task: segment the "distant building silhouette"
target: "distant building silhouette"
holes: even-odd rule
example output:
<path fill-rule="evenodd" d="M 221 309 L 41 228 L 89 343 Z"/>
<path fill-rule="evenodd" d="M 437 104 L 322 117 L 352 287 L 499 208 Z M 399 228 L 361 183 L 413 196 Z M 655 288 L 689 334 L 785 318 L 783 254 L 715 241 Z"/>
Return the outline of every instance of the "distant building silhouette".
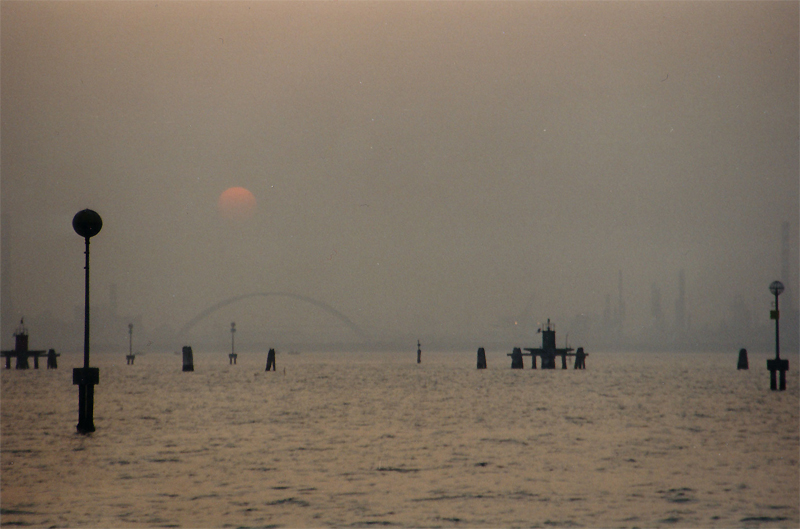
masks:
<path fill-rule="evenodd" d="M 675 331 L 678 338 L 682 339 L 686 332 L 686 309 L 685 286 L 685 274 L 683 269 L 680 269 L 678 276 L 678 295 L 675 304 Z"/>

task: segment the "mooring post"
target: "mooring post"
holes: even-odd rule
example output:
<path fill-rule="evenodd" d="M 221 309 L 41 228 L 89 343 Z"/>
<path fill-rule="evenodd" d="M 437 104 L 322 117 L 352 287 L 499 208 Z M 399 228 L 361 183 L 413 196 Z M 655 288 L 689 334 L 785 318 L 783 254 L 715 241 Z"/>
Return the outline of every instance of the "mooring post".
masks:
<path fill-rule="evenodd" d="M 477 369 L 486 369 L 487 367 L 485 350 L 482 346 L 478 349 L 477 356 Z"/>
<path fill-rule="evenodd" d="M 739 350 L 738 362 L 737 365 L 737 370 L 748 370 L 749 368 L 748 357 L 746 349 L 743 348 Z"/>
<path fill-rule="evenodd" d="M 420 364 L 421 362 L 421 345 L 419 340 L 418 339 L 417 348 L 417 363 Z"/>
<path fill-rule="evenodd" d="M 584 351 L 583 347 L 579 347 L 576 351 L 574 369 L 585 369 L 585 357 L 588 355 Z"/>
<path fill-rule="evenodd" d="M 127 365 L 134 365 L 135 356 L 132 351 L 132 340 L 133 324 L 129 322 L 128 326 L 129 332 L 129 353 L 126 358 Z"/>
<path fill-rule="evenodd" d="M 78 433 L 89 433 L 95 431 L 93 420 L 93 400 L 94 386 L 99 383 L 99 369 L 89 367 L 90 356 L 90 239 L 102 229 L 102 219 L 96 212 L 89 209 L 85 209 L 77 213 L 73 219 L 73 228 L 77 234 L 85 238 L 85 301 L 84 336 L 84 363 L 83 368 L 73 368 L 73 384 L 79 386 L 79 420 L 77 427 Z"/>
<path fill-rule="evenodd" d="M 193 362 L 193 352 L 191 346 L 185 346 L 182 348 L 183 358 L 183 372 L 188 372 L 186 371 L 192 372 L 194 371 Z"/>
<path fill-rule="evenodd" d="M 523 369 L 524 365 L 523 364 L 523 358 L 521 348 L 515 347 L 510 355 L 512 360 L 511 369 Z M 532 357 L 534 360 L 535 358 L 533 355 Z"/>
<path fill-rule="evenodd" d="M 266 372 L 271 370 L 276 371 L 276 360 L 275 358 L 276 354 L 274 348 L 269 348 L 268 355 L 266 367 Z"/>
<path fill-rule="evenodd" d="M 57 369 L 57 355 L 54 349 L 50 349 L 48 350 L 47 359 L 47 369 Z"/>
<path fill-rule="evenodd" d="M 774 360 L 767 360 L 767 367 L 770 372 L 770 386 L 771 390 L 780 390 L 782 391 L 786 389 L 786 383 L 785 374 L 789 367 L 789 361 L 780 358 L 779 320 L 780 315 L 779 308 L 779 296 L 784 290 L 784 285 L 779 281 L 773 281 L 769 287 L 770 292 L 775 296 L 775 310 L 771 311 L 770 317 L 775 320 L 775 344 L 776 356 Z M 779 371 L 779 386 L 776 382 L 776 376 Z"/>

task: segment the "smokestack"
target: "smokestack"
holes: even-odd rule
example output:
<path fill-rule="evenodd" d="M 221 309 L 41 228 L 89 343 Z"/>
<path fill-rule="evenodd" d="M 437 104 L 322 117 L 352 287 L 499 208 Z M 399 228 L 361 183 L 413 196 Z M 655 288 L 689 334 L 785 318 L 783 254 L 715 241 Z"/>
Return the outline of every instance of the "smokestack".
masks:
<path fill-rule="evenodd" d="M 780 277 L 786 289 L 783 294 L 782 305 L 788 309 L 793 307 L 792 301 L 792 293 L 793 289 L 791 269 L 790 244 L 790 225 L 788 221 L 783 221 L 781 228 L 781 273 Z"/>
<path fill-rule="evenodd" d="M 686 327 L 685 304 L 685 274 L 683 269 L 679 270 L 678 283 L 678 297 L 675 304 L 675 327 L 677 332 L 682 333 L 685 331 Z"/>
<path fill-rule="evenodd" d="M 13 328 L 15 317 L 13 306 L 11 291 L 12 274 L 11 265 L 11 241 L 12 237 L 10 215 L 4 212 L 0 218 L 0 245 L 1 249 L 0 260 L 0 292 L 3 294 L 0 297 L 0 326 L 2 330 L 3 349 L 10 349 L 8 342 L 12 334 L 10 330 Z"/>
<path fill-rule="evenodd" d="M 625 308 L 623 296 L 623 275 L 621 270 L 619 270 L 618 289 L 618 321 L 619 329 L 618 329 L 620 336 L 622 333 L 624 320 L 625 318 Z"/>

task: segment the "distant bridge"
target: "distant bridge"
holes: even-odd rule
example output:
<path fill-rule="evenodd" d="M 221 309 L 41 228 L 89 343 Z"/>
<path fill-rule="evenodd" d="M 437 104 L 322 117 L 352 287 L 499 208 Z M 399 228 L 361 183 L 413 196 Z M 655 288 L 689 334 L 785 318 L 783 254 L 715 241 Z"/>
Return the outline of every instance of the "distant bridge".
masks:
<path fill-rule="evenodd" d="M 255 297 L 285 297 L 308 303 L 321 309 L 340 320 L 360 338 L 365 341 L 369 341 L 369 336 L 346 316 L 326 303 L 309 297 L 289 292 L 257 292 L 235 296 L 221 301 L 209 307 L 193 318 L 182 327 L 177 336 L 183 337 L 189 330 L 206 317 L 224 307 L 242 300 Z"/>

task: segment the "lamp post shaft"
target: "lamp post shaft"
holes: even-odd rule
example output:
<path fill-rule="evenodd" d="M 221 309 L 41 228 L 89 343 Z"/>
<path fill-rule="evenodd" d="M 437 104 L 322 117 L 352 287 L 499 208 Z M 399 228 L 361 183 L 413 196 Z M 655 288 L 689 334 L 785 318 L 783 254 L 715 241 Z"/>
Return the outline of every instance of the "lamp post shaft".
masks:
<path fill-rule="evenodd" d="M 778 294 L 775 294 L 775 309 L 778 316 L 775 320 L 776 352 L 776 360 L 780 360 L 780 351 L 779 328 L 779 299 Z"/>
<path fill-rule="evenodd" d="M 85 237 L 85 307 L 84 330 L 84 368 L 88 368 L 90 364 L 89 362 L 90 352 L 90 265 L 90 254 L 89 249 L 90 241 L 90 237 Z"/>

